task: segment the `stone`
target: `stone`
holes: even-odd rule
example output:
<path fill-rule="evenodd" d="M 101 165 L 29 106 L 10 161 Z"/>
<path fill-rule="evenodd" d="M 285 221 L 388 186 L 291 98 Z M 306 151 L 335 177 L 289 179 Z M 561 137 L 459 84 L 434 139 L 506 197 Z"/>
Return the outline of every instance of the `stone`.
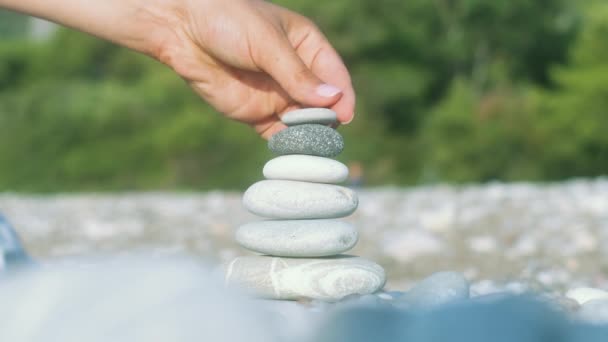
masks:
<path fill-rule="evenodd" d="M 320 326 L 314 331 L 313 337 L 307 341 L 322 342 L 369 342 L 373 341 L 384 342 L 402 342 L 406 341 L 421 342 L 424 340 L 409 340 L 405 338 L 406 333 L 413 322 L 413 320 L 398 310 L 389 306 L 365 306 L 343 307 L 339 308 L 328 313 L 323 321 L 320 322 Z"/>
<path fill-rule="evenodd" d="M 295 154 L 291 155 L 280 156 L 269 161 L 265 165 L 263 171 L 264 176 L 268 179 L 285 180 L 290 180 L 320 183 L 342 183 L 348 178 L 349 172 L 347 166 L 340 162 L 332 159 L 321 157 Z"/>
<path fill-rule="evenodd" d="M 310 124 L 331 125 L 337 123 L 337 114 L 332 110 L 325 108 L 306 108 L 302 109 L 299 109 L 286 113 L 281 117 L 281 121 L 288 126 L 292 126 L 304 124 Z"/>
<path fill-rule="evenodd" d="M 322 125 L 314 124 L 305 124 L 289 127 L 275 134 L 269 139 L 268 148 L 277 155 L 301 154 L 318 156 L 323 157 L 334 157 L 340 154 L 344 147 L 344 142 L 342 136 L 334 129 Z"/>
<path fill-rule="evenodd" d="M 243 225 L 236 231 L 236 241 L 242 246 L 253 251 L 274 256 L 295 257 L 318 257 L 336 255 L 347 251 L 354 247 L 358 240 L 358 233 L 354 226 L 345 222 L 334 220 L 319 220 L 266 221 L 254 222 Z"/>
<path fill-rule="evenodd" d="M 514 297 L 501 300 L 483 303 L 472 301 L 461 301 L 432 310 L 414 313 L 417 317 L 412 325 L 406 329 L 406 335 L 399 341 L 443 342 L 567 342 L 563 338 L 568 322 L 563 315 L 553 310 L 545 304 L 530 298 L 522 297 Z"/>
<path fill-rule="evenodd" d="M 18 267 L 32 263 L 31 259 L 23 247 L 20 239 L 15 231 L 8 221 L 0 215 L 0 270 Z"/>
<path fill-rule="evenodd" d="M 584 321 L 591 323 L 602 324 L 608 324 L 608 299 L 595 299 L 586 302 L 582 304 L 578 312 L 578 317 Z"/>
<path fill-rule="evenodd" d="M 395 305 L 402 308 L 417 310 L 422 309 L 431 309 L 453 302 L 464 300 L 469 298 L 469 283 L 461 274 L 454 272 L 438 272 L 421 281 L 408 291 L 401 297 L 395 301 Z"/>
<path fill-rule="evenodd" d="M 574 300 L 583 306 L 586 302 L 593 300 L 602 299 L 608 299 L 608 292 L 600 289 L 585 287 L 578 288 L 572 289 L 566 293 L 566 297 Z"/>
<path fill-rule="evenodd" d="M 358 205 L 358 198 L 356 192 L 346 187 L 335 185 L 279 180 L 263 180 L 252 185 L 245 193 L 243 197 L 244 206 L 251 212 L 259 216 L 277 219 L 320 219 L 344 217 L 353 213 Z"/>
<path fill-rule="evenodd" d="M 313 299 L 333 302 L 354 294 L 364 295 L 374 293 L 382 289 L 386 280 L 385 272 L 382 267 L 368 260 L 362 258 L 349 256 L 338 256 L 320 259 L 308 258 L 285 258 L 261 256 L 248 256 L 235 259 L 226 266 L 225 281 L 228 287 L 239 287 L 261 298 L 284 300 Z"/>

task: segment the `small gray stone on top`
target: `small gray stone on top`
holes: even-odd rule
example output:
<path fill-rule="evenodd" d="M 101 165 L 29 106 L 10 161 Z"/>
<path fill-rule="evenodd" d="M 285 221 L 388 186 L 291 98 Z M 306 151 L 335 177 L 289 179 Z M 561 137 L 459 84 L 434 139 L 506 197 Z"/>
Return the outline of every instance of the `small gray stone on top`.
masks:
<path fill-rule="evenodd" d="M 358 198 L 356 192 L 348 188 L 336 185 L 282 180 L 264 180 L 254 184 L 248 188 L 243 197 L 243 204 L 251 213 L 264 217 L 276 219 L 316 219 L 345 217 L 353 213 L 358 205 Z"/>
<path fill-rule="evenodd" d="M 339 256 L 327 258 L 310 259 L 298 258 L 285 258 L 262 256 L 239 257 L 226 266 L 225 281 L 228 286 L 236 286 L 251 292 L 256 296 L 261 298 L 287 300 L 295 300 L 304 298 L 328 301 L 337 301 L 347 296 L 357 294 L 362 295 L 374 293 L 382 289 L 386 280 L 384 269 L 376 263 L 362 258 L 349 256 Z"/>
<path fill-rule="evenodd" d="M 358 240 L 357 230 L 350 224 L 342 221 L 317 219 L 313 220 L 266 221 L 254 222 L 243 225 L 236 231 L 236 241 L 242 246 L 253 251 L 274 256 L 295 257 L 318 257 L 336 255 L 347 251 L 354 247 Z"/>
<path fill-rule="evenodd" d="M 334 129 L 322 125 L 314 124 L 305 124 L 289 127 L 275 134 L 269 139 L 268 146 L 271 151 L 279 155 L 300 154 L 311 155 L 323 157 L 334 157 L 340 154 L 344 148 L 344 142 L 342 136 Z"/>
<path fill-rule="evenodd" d="M 324 183 L 339 183 L 343 182 L 347 179 L 349 172 L 348 168 L 342 163 L 332 159 L 321 157 L 295 154 L 291 155 L 280 156 L 269 161 L 265 165 L 263 171 L 264 176 L 268 179 L 292 180 L 309 182 Z"/>
<path fill-rule="evenodd" d="M 281 121 L 288 126 L 292 126 L 304 124 L 310 124 L 331 125 L 337 123 L 337 114 L 332 110 L 325 108 L 305 108 L 292 111 L 285 114 L 281 117 Z"/>

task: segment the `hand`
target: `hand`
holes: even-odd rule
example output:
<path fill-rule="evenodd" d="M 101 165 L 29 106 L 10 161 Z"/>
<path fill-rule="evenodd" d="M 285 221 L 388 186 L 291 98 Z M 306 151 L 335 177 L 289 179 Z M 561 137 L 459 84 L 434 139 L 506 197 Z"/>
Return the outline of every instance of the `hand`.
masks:
<path fill-rule="evenodd" d="M 172 13 L 164 23 L 168 30 L 154 55 L 184 78 L 196 92 L 218 110 L 230 118 L 252 125 L 265 139 L 285 127 L 278 119 L 282 113 L 300 107 L 329 107 L 336 111 L 340 122 L 347 123 L 352 120 L 354 113 L 355 97 L 348 71 L 339 56 L 316 26 L 306 18 L 276 5 L 258 0 L 186 0 L 173 3 L 166 13 Z"/>
<path fill-rule="evenodd" d="M 348 71 L 339 56 L 316 26 L 308 19 L 291 11 L 261 0 L 105 0 L 101 1 L 79 0 L 0 0 L 0 6 L 48 19 L 95 35 L 152 56 L 171 67 L 190 84 L 196 92 L 218 110 L 230 118 L 252 125 L 265 139 L 285 127 L 279 120 L 281 113 L 301 107 L 329 107 L 336 111 L 340 122 L 347 123 L 353 120 L 355 97 Z"/>

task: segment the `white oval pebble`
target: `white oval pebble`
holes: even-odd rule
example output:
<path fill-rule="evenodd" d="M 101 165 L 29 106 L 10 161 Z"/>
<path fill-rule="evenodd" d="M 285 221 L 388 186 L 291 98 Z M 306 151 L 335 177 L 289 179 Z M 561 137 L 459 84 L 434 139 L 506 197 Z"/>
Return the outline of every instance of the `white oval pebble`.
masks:
<path fill-rule="evenodd" d="M 363 258 L 346 256 L 318 259 L 284 258 L 261 256 L 238 257 L 226 266 L 225 282 L 229 286 L 236 286 L 252 292 L 257 296 L 261 298 L 285 300 L 293 300 L 305 298 L 329 301 L 337 301 L 347 296 L 356 294 L 363 295 L 377 292 L 384 286 L 386 279 L 384 269 L 377 264 Z"/>
<path fill-rule="evenodd" d="M 342 163 L 332 159 L 321 157 L 306 155 L 283 155 L 266 162 L 263 171 L 264 176 L 268 179 L 289 180 L 322 183 L 341 183 L 347 179 L 349 172 L 348 168 Z"/>
<path fill-rule="evenodd" d="M 566 293 L 566 297 L 574 300 L 581 305 L 582 305 L 592 300 L 608 299 L 608 292 L 600 289 L 584 287 L 572 289 Z"/>
<path fill-rule="evenodd" d="M 336 185 L 323 184 L 281 180 L 265 180 L 253 184 L 245 193 L 243 197 L 244 206 L 251 212 L 260 216 L 277 219 L 312 219 L 335 218 L 347 216 L 353 213 L 358 205 L 358 198 L 356 193 L 348 188 Z"/>
<path fill-rule="evenodd" d="M 274 256 L 295 257 L 317 257 L 335 255 L 345 252 L 354 247 L 358 240 L 358 233 L 354 226 L 345 222 L 336 220 L 291 220 L 289 221 L 265 221 L 248 223 L 240 227 L 236 233 L 236 241 L 242 246 L 253 251 Z"/>
<path fill-rule="evenodd" d="M 290 126 L 298 125 L 303 124 L 314 124 L 329 125 L 333 124 L 337 122 L 337 114 L 332 110 L 325 108 L 303 108 L 305 109 L 300 109 L 289 112 L 281 116 L 281 120 L 285 125 Z"/>

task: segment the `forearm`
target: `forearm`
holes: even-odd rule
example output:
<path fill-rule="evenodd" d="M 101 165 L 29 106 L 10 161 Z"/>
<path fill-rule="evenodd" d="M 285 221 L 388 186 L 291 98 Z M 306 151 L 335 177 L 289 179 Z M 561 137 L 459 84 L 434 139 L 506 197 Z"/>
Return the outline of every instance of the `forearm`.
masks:
<path fill-rule="evenodd" d="M 114 42 L 149 55 L 155 55 L 169 26 L 164 21 L 171 20 L 168 11 L 167 2 L 160 0 L 12 0 L 0 0 L 0 6 L 15 11 L 49 20 Z"/>

